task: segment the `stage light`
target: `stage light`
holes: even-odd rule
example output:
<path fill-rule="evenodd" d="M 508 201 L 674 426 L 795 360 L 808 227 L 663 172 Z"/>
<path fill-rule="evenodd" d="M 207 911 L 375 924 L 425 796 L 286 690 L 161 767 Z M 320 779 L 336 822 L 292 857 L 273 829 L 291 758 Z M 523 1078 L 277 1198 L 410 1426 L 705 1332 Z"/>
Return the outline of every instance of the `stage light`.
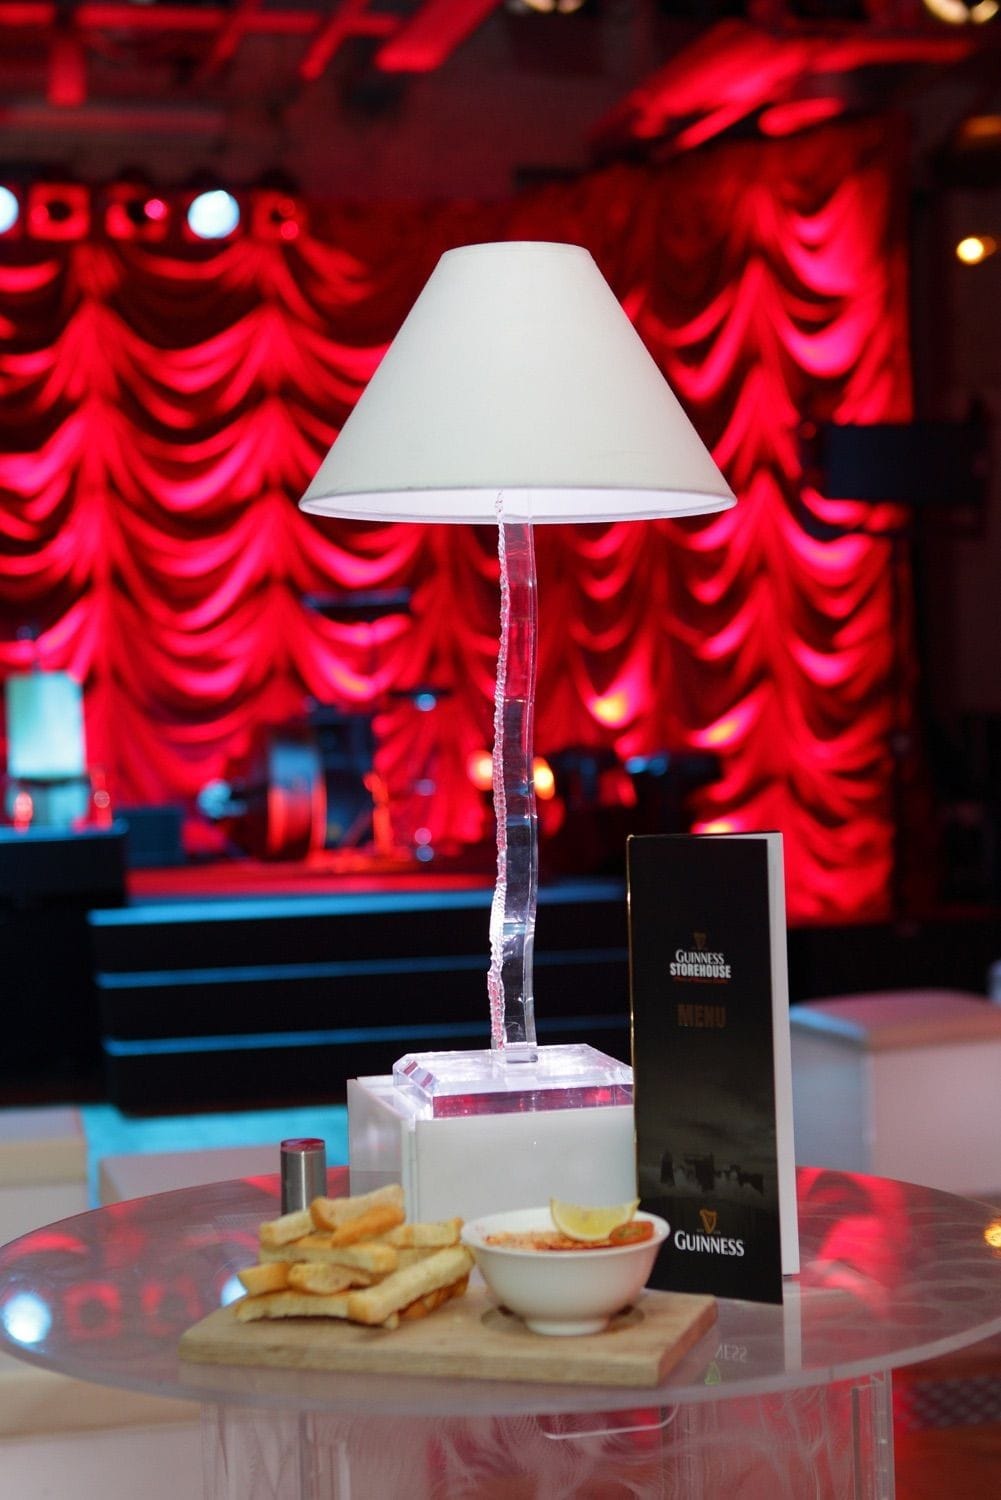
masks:
<path fill-rule="evenodd" d="M 419 862 L 427 864 L 433 861 L 435 857 L 435 851 L 433 845 L 433 836 L 431 830 L 425 826 L 420 826 L 413 833 L 414 856 Z"/>
<path fill-rule="evenodd" d="M 90 230 L 90 202 L 88 190 L 79 184 L 35 184 L 29 189 L 26 216 L 28 231 L 35 239 L 62 242 L 84 239 Z"/>
<path fill-rule="evenodd" d="M 981 24 L 989 22 L 997 15 L 999 8 L 999 0 L 968 0 L 939 0 L 923 0 L 926 9 L 938 20 L 950 25 Z"/>
<path fill-rule="evenodd" d="M 1001 141 L 1001 113 L 983 113 L 970 116 L 962 122 L 957 131 L 957 144 L 963 148 L 994 147 Z"/>
<path fill-rule="evenodd" d="M 239 205 L 234 197 L 224 190 L 217 189 L 198 194 L 191 202 L 187 210 L 186 221 L 189 230 L 195 238 L 205 240 L 219 240 L 229 238 L 240 225 L 241 214 Z"/>
<path fill-rule="evenodd" d="M 555 775 L 548 761 L 542 757 L 535 757 L 533 761 L 533 779 L 536 796 L 543 801 L 550 801 L 555 797 L 556 793 Z"/>
<path fill-rule="evenodd" d="M 966 265 L 976 265 L 991 257 L 997 252 L 999 242 L 991 235 L 972 235 L 965 237 L 958 242 L 955 248 L 955 254 L 958 260 Z"/>
<path fill-rule="evenodd" d="M 0 186 L 0 236 L 7 235 L 17 227 L 20 219 L 21 207 L 19 199 L 16 193 L 6 186 Z"/>
<path fill-rule="evenodd" d="M 493 783 L 493 762 L 491 752 L 484 748 L 471 753 L 467 760 L 467 776 L 474 787 L 480 792 L 490 793 Z M 533 757 L 533 782 L 536 796 L 541 800 L 552 800 L 556 794 L 556 782 L 554 772 L 548 761 L 542 757 Z"/>
<path fill-rule="evenodd" d="M 254 194 L 252 212 L 252 233 L 257 239 L 277 240 L 289 243 L 297 239 L 306 227 L 306 217 L 304 207 L 301 202 L 288 192 L 266 190 Z"/>
<path fill-rule="evenodd" d="M 471 753 L 467 759 L 466 767 L 469 780 L 476 789 L 481 792 L 490 792 L 492 785 L 492 756 L 490 750 L 480 749 Z"/>
<path fill-rule="evenodd" d="M 110 238 L 121 240 L 146 241 L 161 241 L 166 237 L 169 227 L 169 207 L 165 200 L 145 187 L 128 184 L 119 184 L 108 189 L 108 204 L 105 219 L 105 229 Z"/>
<path fill-rule="evenodd" d="M 622 691 L 616 691 L 594 698 L 588 706 L 596 719 L 608 728 L 620 728 L 627 722 L 631 709 L 631 705 L 628 695 Z"/>

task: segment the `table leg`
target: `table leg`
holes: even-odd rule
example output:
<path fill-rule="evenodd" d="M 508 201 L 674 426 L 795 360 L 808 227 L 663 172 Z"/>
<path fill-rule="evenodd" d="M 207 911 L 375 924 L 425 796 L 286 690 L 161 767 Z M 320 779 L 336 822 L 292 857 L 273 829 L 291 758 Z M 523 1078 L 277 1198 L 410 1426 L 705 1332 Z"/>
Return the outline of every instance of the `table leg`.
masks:
<path fill-rule="evenodd" d="M 891 1387 L 888 1374 L 752 1397 L 726 1396 L 679 1406 L 647 1406 L 638 1390 L 634 1409 L 573 1415 L 420 1419 L 290 1413 L 228 1407 L 206 1409 L 203 1419 L 205 1500 L 438 1500 L 628 1500 L 856 1500 L 894 1500 Z"/>
<path fill-rule="evenodd" d="M 664 1434 L 663 1473 L 672 1476 L 663 1496 L 687 1500 L 713 1500 L 722 1495 L 735 1500 L 895 1500 L 890 1375 L 879 1375 L 754 1398 L 741 1397 L 681 1408 L 673 1432 Z"/>
<path fill-rule="evenodd" d="M 854 1387 L 853 1430 L 857 1500 L 895 1500 L 895 1478 L 893 1438 L 892 1379 L 889 1371 L 858 1381 Z"/>
<path fill-rule="evenodd" d="M 228 1406 L 204 1406 L 202 1413 L 203 1500 L 394 1500 L 398 1495 L 410 1500 L 430 1500 L 429 1464 L 433 1463 L 434 1437 L 442 1423 L 434 1419 L 345 1416 Z"/>
<path fill-rule="evenodd" d="M 441 1422 L 436 1426 L 425 1469 L 428 1500 L 608 1500 L 832 1500 L 894 1500 L 890 1380 L 888 1375 L 753 1397 L 728 1396 L 723 1388 L 717 1398 L 674 1407 L 643 1405 L 640 1391 L 634 1409 L 618 1412 Z M 350 1500 L 376 1500 L 366 1492 Z"/>
<path fill-rule="evenodd" d="M 224 1406 L 204 1406 L 201 1419 L 204 1500 L 311 1500 L 309 1419 L 299 1414 Z"/>

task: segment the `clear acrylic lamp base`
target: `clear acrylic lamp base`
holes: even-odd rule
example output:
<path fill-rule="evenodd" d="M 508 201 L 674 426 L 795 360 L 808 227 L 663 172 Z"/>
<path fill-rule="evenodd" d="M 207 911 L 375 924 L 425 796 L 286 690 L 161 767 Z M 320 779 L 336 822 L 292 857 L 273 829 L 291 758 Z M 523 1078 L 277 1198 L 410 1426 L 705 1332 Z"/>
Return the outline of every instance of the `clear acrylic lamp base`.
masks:
<path fill-rule="evenodd" d="M 405 1093 L 424 1117 L 442 1118 L 560 1109 L 596 1108 L 632 1103 L 632 1072 L 627 1066 L 583 1043 L 528 1048 L 525 1055 L 514 1049 L 418 1053 L 405 1055 L 393 1066 L 394 1087 Z"/>
<path fill-rule="evenodd" d="M 624 1202 L 636 1196 L 631 1068 L 584 1044 L 538 1048 L 536 1062 L 508 1062 L 493 1051 L 416 1054 L 399 1060 L 392 1075 L 360 1078 L 348 1082 L 350 1191 L 358 1194 L 397 1180 L 403 1184 L 409 1218 L 472 1218 L 492 1211 L 544 1205 L 553 1197 L 593 1204 Z"/>

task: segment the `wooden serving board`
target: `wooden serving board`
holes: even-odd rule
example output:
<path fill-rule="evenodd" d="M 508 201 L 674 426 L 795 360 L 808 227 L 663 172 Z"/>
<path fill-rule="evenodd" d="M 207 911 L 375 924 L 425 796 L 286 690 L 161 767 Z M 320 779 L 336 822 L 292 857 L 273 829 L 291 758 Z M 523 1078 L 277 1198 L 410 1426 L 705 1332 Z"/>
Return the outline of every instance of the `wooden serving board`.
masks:
<path fill-rule="evenodd" d="M 400 1325 L 396 1330 L 373 1329 L 333 1319 L 308 1318 L 238 1322 L 232 1306 L 219 1308 L 182 1335 L 180 1357 L 191 1362 L 299 1369 L 609 1386 L 656 1386 L 717 1318 L 716 1300 L 712 1296 L 645 1291 L 634 1307 L 617 1316 L 602 1334 L 560 1337 L 533 1334 L 518 1318 L 494 1306 L 482 1285 L 473 1283 L 464 1297 L 449 1302 L 425 1319 Z"/>

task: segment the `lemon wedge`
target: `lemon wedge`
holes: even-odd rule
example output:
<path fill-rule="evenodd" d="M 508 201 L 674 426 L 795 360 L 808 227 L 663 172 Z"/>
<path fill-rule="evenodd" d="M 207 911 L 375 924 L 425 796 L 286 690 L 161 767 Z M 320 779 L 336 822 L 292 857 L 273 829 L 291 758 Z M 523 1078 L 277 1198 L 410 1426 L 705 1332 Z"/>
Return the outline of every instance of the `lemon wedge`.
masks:
<path fill-rule="evenodd" d="M 630 1222 L 634 1216 L 639 1204 L 638 1199 L 620 1205 L 604 1207 L 586 1207 L 550 1198 L 550 1213 L 556 1228 L 568 1237 L 586 1243 L 590 1243 L 607 1240 L 613 1231 Z"/>

